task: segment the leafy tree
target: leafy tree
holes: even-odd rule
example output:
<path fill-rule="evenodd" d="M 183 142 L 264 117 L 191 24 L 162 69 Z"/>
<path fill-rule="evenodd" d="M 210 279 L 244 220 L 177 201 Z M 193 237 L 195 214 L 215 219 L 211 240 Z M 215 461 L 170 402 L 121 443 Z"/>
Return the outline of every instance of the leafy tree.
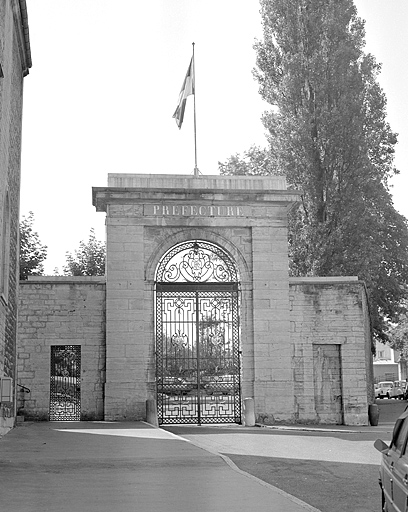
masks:
<path fill-rule="evenodd" d="M 390 347 L 399 352 L 400 357 L 399 361 L 402 368 L 403 367 L 408 368 L 408 310 L 406 302 L 405 305 L 406 309 L 398 315 L 396 322 L 390 325 L 387 334 L 389 339 L 389 343 Z"/>
<path fill-rule="evenodd" d="M 19 272 L 19 276 L 20 280 L 27 280 L 28 276 L 32 275 L 33 276 L 43 275 L 44 270 L 43 263 L 47 256 L 47 247 L 41 243 L 38 233 L 33 230 L 34 220 L 34 214 L 30 210 L 28 216 L 23 216 L 19 226 L 20 234 L 20 249 Z"/>
<path fill-rule="evenodd" d="M 381 67 L 372 55 L 364 53 L 364 21 L 359 18 L 352 0 L 260 0 L 264 35 L 263 40 L 256 43 L 257 67 L 254 73 L 260 85 L 260 93 L 272 108 L 263 115 L 263 122 L 268 132 L 270 169 L 281 169 L 291 187 L 301 191 L 301 204 L 291 212 L 288 224 L 292 275 L 357 275 L 366 282 L 369 295 L 374 333 L 377 338 L 386 341 L 386 322 L 397 320 L 406 293 L 408 277 L 408 229 L 406 219 L 394 209 L 389 189 L 389 179 L 397 172 L 393 165 L 396 136 L 386 121 L 386 98 L 377 81 Z M 221 166 L 221 172 L 235 173 L 231 166 Z M 242 165 L 235 165 L 237 175 L 242 172 Z"/>
<path fill-rule="evenodd" d="M 96 239 L 93 227 L 90 231 L 88 242 L 81 241 L 79 245 L 79 249 L 75 251 L 74 255 L 68 252 L 66 254 L 66 265 L 63 269 L 65 275 L 80 276 L 88 275 L 89 276 L 100 276 L 105 274 L 105 258 L 106 254 L 105 243 L 97 240 Z"/>
<path fill-rule="evenodd" d="M 243 156 L 236 154 L 229 158 L 226 163 L 218 162 L 219 169 L 221 174 L 226 175 L 232 174 L 237 175 L 255 175 L 282 174 L 273 164 L 273 162 L 267 149 L 262 148 L 252 145 L 248 151 L 244 152 Z"/>
<path fill-rule="evenodd" d="M 388 335 L 390 340 L 390 346 L 394 349 L 400 352 L 400 354 L 404 357 L 407 362 L 408 358 L 408 312 L 403 312 L 398 316 L 397 323 L 391 326 L 388 331 Z"/>

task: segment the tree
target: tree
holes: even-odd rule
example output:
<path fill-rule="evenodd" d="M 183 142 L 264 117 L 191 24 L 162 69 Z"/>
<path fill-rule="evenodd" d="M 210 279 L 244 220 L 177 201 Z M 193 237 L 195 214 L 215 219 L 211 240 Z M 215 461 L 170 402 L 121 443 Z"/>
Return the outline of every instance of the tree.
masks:
<path fill-rule="evenodd" d="M 38 233 L 33 230 L 34 220 L 34 214 L 30 210 L 28 216 L 23 216 L 19 226 L 20 234 L 20 249 L 19 272 L 19 276 L 20 280 L 27 280 L 30 275 L 34 276 L 38 275 L 42 275 L 44 271 L 43 264 L 47 256 L 47 246 L 43 245 L 40 241 Z"/>
<path fill-rule="evenodd" d="M 264 38 L 256 43 L 257 67 L 254 73 L 260 85 L 260 93 L 272 108 L 263 115 L 263 122 L 268 131 L 270 169 L 281 169 L 289 186 L 302 192 L 300 205 L 290 213 L 289 238 L 292 275 L 356 275 L 366 281 L 375 337 L 386 341 L 386 322 L 396 320 L 403 307 L 402 302 L 406 294 L 408 278 L 408 228 L 406 219 L 394 209 L 389 189 L 389 179 L 397 172 L 393 165 L 394 149 L 397 138 L 386 121 L 386 98 L 377 81 L 380 68 L 372 55 L 364 53 L 364 21 L 359 18 L 352 0 L 261 0 Z"/>
<path fill-rule="evenodd" d="M 402 355 L 407 362 L 408 358 L 408 312 L 402 312 L 399 316 L 396 324 L 390 326 L 388 334 L 390 341 L 390 345 L 393 349 L 398 351 Z"/>
<path fill-rule="evenodd" d="M 248 151 L 244 152 L 242 157 L 238 154 L 231 156 L 226 163 L 218 162 L 219 169 L 221 174 L 226 175 L 232 174 L 237 175 L 254 175 L 282 174 L 273 164 L 273 162 L 267 149 L 262 148 L 252 145 Z"/>
<path fill-rule="evenodd" d="M 105 253 L 106 255 L 105 243 L 96 240 L 94 229 L 90 230 L 89 238 L 87 242 L 81 241 L 79 245 L 79 249 L 75 251 L 74 255 L 68 252 L 66 254 L 66 265 L 63 269 L 65 275 L 80 276 L 88 275 L 89 276 L 100 276 L 105 274 Z"/>

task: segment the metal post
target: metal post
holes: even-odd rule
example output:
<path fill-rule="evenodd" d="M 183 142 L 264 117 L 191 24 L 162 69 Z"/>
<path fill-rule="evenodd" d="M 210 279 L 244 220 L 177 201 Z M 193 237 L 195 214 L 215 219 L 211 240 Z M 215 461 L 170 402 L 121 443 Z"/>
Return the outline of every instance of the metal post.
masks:
<path fill-rule="evenodd" d="M 194 177 L 198 177 L 200 173 L 197 164 L 197 147 L 196 126 L 196 87 L 195 66 L 195 57 L 194 48 L 195 44 L 194 42 L 192 43 L 193 49 L 193 93 L 194 101 L 194 140 L 195 154 L 195 158 Z"/>
<path fill-rule="evenodd" d="M 200 372 L 200 348 L 199 343 L 200 345 L 199 321 L 199 293 L 197 292 L 195 293 L 196 297 L 196 339 L 197 361 L 197 405 L 198 425 L 201 425 L 201 390 L 200 381 L 201 377 Z"/>

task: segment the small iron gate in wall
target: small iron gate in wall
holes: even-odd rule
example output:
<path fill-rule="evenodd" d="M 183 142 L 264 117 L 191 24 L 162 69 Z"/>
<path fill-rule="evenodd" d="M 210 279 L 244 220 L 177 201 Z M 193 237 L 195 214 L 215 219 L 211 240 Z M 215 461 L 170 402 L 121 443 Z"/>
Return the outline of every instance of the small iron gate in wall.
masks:
<path fill-rule="evenodd" d="M 172 249 L 162 260 L 158 268 L 156 286 L 156 369 L 158 416 L 160 424 L 183 423 L 241 423 L 240 361 L 239 338 L 239 288 L 235 267 L 224 251 L 208 242 L 194 241 L 181 244 Z"/>
<path fill-rule="evenodd" d="M 51 346 L 50 391 L 50 421 L 75 421 L 80 420 L 81 410 L 81 397 L 80 386 L 81 364 L 81 345 L 67 345 L 65 346 Z"/>

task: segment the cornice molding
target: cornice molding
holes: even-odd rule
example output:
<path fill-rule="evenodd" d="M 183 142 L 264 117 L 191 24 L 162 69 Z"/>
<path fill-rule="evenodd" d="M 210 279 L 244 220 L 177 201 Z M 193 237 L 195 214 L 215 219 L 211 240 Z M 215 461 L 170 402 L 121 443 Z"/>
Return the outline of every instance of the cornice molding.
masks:
<path fill-rule="evenodd" d="M 12 8 L 14 17 L 14 21 L 18 40 L 18 44 L 22 63 L 22 72 L 24 77 L 29 74 L 29 70 L 32 66 L 31 51 L 29 35 L 28 17 L 27 10 L 26 0 L 12 0 Z"/>

